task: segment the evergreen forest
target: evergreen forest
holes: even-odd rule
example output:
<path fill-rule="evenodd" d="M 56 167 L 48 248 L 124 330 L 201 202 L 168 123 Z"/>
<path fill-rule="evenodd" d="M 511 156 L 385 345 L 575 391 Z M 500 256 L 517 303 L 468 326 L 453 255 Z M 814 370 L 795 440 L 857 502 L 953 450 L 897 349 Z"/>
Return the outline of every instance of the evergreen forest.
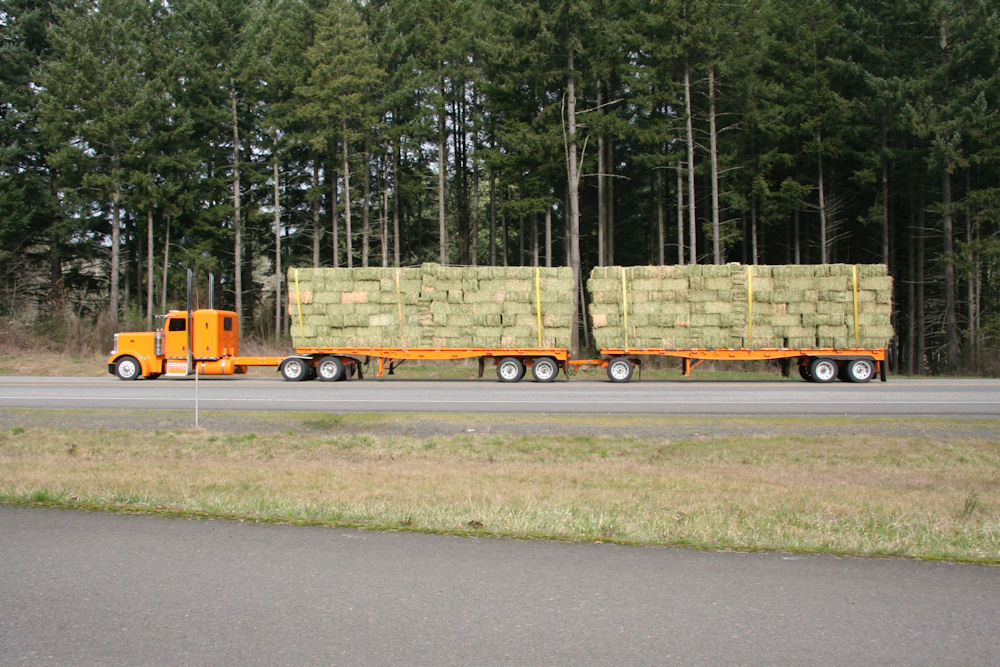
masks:
<path fill-rule="evenodd" d="M 1000 372 L 1000 6 L 982 0 L 0 0 L 0 321 L 55 330 L 69 318 L 94 326 L 153 326 L 154 315 L 185 306 L 186 269 L 194 269 L 202 306 L 209 273 L 215 275 L 215 303 L 240 312 L 242 335 L 267 342 L 288 335 L 285 275 L 290 267 L 361 267 L 441 264 L 571 266 L 577 281 L 598 265 L 886 263 L 895 282 L 891 368 L 911 374 Z"/>

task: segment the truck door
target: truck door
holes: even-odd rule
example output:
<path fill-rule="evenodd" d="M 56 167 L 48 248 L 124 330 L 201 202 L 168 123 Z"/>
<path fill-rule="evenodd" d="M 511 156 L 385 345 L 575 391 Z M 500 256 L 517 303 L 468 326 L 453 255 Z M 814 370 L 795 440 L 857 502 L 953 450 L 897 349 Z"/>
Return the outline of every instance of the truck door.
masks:
<path fill-rule="evenodd" d="M 187 333 L 187 321 L 185 315 L 167 317 L 164 327 L 164 356 L 168 358 L 182 358 L 186 360 L 188 354 L 187 349 L 188 338 Z"/>

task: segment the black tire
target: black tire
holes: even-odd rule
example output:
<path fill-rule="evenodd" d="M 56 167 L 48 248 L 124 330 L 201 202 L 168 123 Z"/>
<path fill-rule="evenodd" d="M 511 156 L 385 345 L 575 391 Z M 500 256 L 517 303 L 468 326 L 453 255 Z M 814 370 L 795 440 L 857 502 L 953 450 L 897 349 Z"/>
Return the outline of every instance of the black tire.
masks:
<path fill-rule="evenodd" d="M 813 379 L 809 371 L 808 365 L 804 363 L 800 363 L 798 367 L 799 373 L 802 379 L 808 382 L 812 382 Z"/>
<path fill-rule="evenodd" d="M 291 357 L 284 360 L 279 367 L 279 371 L 285 381 L 302 381 L 308 378 L 310 374 L 310 365 L 305 359 L 296 357 Z"/>
<path fill-rule="evenodd" d="M 115 374 L 120 380 L 129 381 L 136 380 L 141 374 L 141 366 L 137 359 L 131 356 L 126 355 L 119 358 L 115 363 Z"/>
<path fill-rule="evenodd" d="M 839 366 L 835 360 L 826 358 L 817 358 L 812 361 L 809 368 L 809 372 L 814 382 L 821 383 L 828 383 L 838 378 L 839 372 Z"/>
<path fill-rule="evenodd" d="M 524 377 L 526 369 L 522 361 L 514 357 L 503 357 L 497 365 L 496 371 L 498 378 L 501 382 L 511 383 L 520 381 Z"/>
<path fill-rule="evenodd" d="M 626 357 L 617 357 L 610 360 L 607 367 L 607 374 L 611 382 L 616 383 L 626 383 L 630 381 L 634 373 L 634 365 L 631 360 Z"/>
<path fill-rule="evenodd" d="M 851 361 L 846 364 L 846 375 L 848 380 L 853 383 L 866 383 L 872 380 L 876 374 L 875 365 L 873 361 L 865 359 L 860 359 Z"/>
<path fill-rule="evenodd" d="M 320 381 L 331 382 L 342 380 L 345 374 L 345 367 L 343 362 L 340 358 L 330 355 L 321 358 L 316 365 L 316 376 Z"/>
<path fill-rule="evenodd" d="M 552 357 L 541 357 L 533 361 L 531 368 L 533 380 L 537 382 L 551 382 L 558 377 L 559 371 L 558 363 Z"/>

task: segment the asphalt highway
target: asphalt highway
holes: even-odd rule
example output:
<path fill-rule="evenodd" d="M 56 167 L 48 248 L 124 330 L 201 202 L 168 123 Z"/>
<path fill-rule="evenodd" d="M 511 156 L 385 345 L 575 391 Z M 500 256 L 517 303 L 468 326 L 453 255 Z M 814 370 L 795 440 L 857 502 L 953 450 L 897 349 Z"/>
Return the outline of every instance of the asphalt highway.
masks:
<path fill-rule="evenodd" d="M 699 415 L 808 415 L 1000 417 L 1000 380 L 964 379 L 894 380 L 864 384 L 834 383 L 824 385 L 797 381 L 636 381 L 615 385 L 605 380 L 576 379 L 545 384 L 528 381 L 508 385 L 492 379 L 449 380 L 366 379 L 343 382 L 285 382 L 281 380 L 239 376 L 122 381 L 111 376 L 92 378 L 0 377 L 0 408 L 183 409 L 229 410 L 335 412 L 426 412 Z"/>
<path fill-rule="evenodd" d="M 1000 654 L 1000 568 L 899 560 L 856 559 L 767 553 L 751 554 L 447 537 L 0 507 L 0 664 L 245 664 L 350 665 L 593 664 L 598 665 L 735 664 L 747 665 L 920 664 L 992 665 Z"/>

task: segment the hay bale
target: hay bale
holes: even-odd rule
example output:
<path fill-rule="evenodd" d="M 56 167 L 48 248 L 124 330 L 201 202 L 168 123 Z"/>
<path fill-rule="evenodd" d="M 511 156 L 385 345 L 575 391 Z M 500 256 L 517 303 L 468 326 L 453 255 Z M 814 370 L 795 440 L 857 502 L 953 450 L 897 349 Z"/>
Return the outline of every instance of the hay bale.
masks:
<path fill-rule="evenodd" d="M 618 347 L 627 333 L 623 328 L 626 314 L 639 339 L 630 343 L 635 347 L 657 347 L 667 339 L 679 349 L 715 345 L 728 347 L 744 345 L 810 347 L 835 341 L 838 347 L 853 346 L 853 318 L 855 299 L 853 275 L 857 274 L 857 310 L 870 318 L 858 320 L 865 341 L 882 340 L 876 347 L 885 347 L 891 335 L 890 321 L 892 280 L 884 265 L 789 265 L 749 267 L 731 264 L 722 266 L 634 267 L 625 269 L 626 295 L 623 301 L 621 286 L 622 267 L 597 267 L 586 284 L 591 298 L 589 309 L 596 344 L 600 347 Z M 749 332 L 747 313 L 753 308 L 753 339 L 747 340 Z M 753 283 L 752 299 L 748 298 L 747 289 Z"/>
<path fill-rule="evenodd" d="M 572 274 L 568 268 L 498 267 L 446 267 L 428 262 L 416 268 L 289 269 L 289 312 L 296 321 L 302 308 L 302 327 L 293 322 L 292 333 L 295 347 L 419 347 L 435 344 L 440 347 L 499 347 L 502 334 L 517 347 L 535 347 L 538 343 L 538 310 L 542 313 L 542 337 L 558 347 L 569 347 L 571 328 L 571 301 L 565 297 L 573 293 Z M 532 327 L 524 326 L 530 319 Z"/>

